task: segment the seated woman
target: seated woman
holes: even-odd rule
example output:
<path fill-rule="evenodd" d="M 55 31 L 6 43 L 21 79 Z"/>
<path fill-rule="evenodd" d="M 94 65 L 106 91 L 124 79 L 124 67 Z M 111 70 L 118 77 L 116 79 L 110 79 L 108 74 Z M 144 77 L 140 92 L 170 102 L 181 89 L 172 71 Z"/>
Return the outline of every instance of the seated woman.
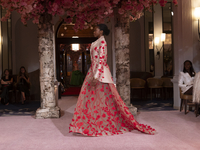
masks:
<path fill-rule="evenodd" d="M 73 70 L 70 82 L 70 85 L 74 85 L 77 86 L 82 85 L 84 80 L 84 76 L 80 70 L 79 72 L 77 61 L 74 61 L 73 66 Z"/>
<path fill-rule="evenodd" d="M 3 100 L 4 98 L 4 102 L 7 106 L 9 103 L 9 90 L 13 89 L 12 88 L 13 78 L 10 76 L 9 71 L 7 68 L 4 72 L 4 74 L 1 80 L 2 90 L 2 92 L 0 96 L 0 102 L 2 98 Z"/>
<path fill-rule="evenodd" d="M 17 81 L 17 86 L 22 95 L 22 103 L 23 105 L 26 99 L 26 95 L 27 97 L 30 93 L 29 94 L 30 85 L 30 81 L 28 73 L 26 71 L 25 67 L 22 66 L 20 69 L 19 76 L 18 74 Z"/>
<path fill-rule="evenodd" d="M 178 80 L 179 87 L 180 87 L 183 94 L 188 95 L 192 95 L 193 93 L 193 87 L 195 72 L 192 65 L 192 62 L 188 60 L 187 59 L 184 63 L 184 65 L 183 72 L 180 72 L 179 77 L 179 82 Z"/>

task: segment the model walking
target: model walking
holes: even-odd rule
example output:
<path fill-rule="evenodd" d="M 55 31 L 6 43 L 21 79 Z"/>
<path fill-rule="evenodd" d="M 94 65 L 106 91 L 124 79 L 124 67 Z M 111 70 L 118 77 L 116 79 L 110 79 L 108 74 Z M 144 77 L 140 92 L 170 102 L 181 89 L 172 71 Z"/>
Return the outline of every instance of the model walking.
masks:
<path fill-rule="evenodd" d="M 136 129 L 142 132 L 150 134 L 155 134 L 155 130 L 148 126 L 139 123 L 135 120 L 133 115 L 130 112 L 128 108 L 123 101 L 118 93 L 113 81 L 110 71 L 109 67 L 106 62 L 107 62 L 107 45 L 105 40 L 104 35 L 108 35 L 110 31 L 105 24 L 98 24 L 94 31 L 94 36 L 99 38 L 94 42 L 93 42 L 90 49 L 91 59 L 91 66 L 88 72 L 79 95 L 78 100 L 73 118 L 69 128 L 69 132 L 73 132 L 80 133 L 84 135 L 93 136 L 103 136 L 108 135 L 119 134 Z"/>

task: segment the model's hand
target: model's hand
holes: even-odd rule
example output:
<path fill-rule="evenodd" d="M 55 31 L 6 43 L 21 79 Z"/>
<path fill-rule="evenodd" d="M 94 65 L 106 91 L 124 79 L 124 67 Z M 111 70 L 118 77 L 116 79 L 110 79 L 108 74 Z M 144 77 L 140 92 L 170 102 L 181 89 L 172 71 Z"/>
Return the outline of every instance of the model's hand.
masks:
<path fill-rule="evenodd" d="M 190 83 L 186 85 L 186 87 L 191 86 L 192 86 L 194 85 Z"/>
<path fill-rule="evenodd" d="M 192 80 L 189 84 L 188 82 L 188 86 L 195 84 L 194 83 Z"/>
<path fill-rule="evenodd" d="M 96 85 L 98 81 L 97 79 L 93 79 L 91 84 L 92 86 L 96 86 Z"/>

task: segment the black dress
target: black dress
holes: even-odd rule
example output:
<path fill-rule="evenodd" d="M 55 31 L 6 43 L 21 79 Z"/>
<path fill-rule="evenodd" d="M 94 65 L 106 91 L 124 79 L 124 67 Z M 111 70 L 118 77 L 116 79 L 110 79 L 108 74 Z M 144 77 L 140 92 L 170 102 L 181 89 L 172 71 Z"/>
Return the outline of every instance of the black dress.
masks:
<path fill-rule="evenodd" d="M 12 90 L 12 84 L 1 84 L 2 86 L 2 92 L 0 96 L 2 100 L 3 99 L 5 104 L 7 104 L 9 101 L 9 90 Z M 1 80 L 6 81 L 10 81 L 12 78 L 10 75 L 8 79 L 5 78 L 5 76 L 1 78 L 3 79 Z"/>
<path fill-rule="evenodd" d="M 25 94 L 25 96 L 29 96 L 30 92 L 29 93 L 30 85 L 30 84 L 26 82 L 26 80 L 25 79 L 21 78 L 18 84 L 18 88 L 20 92 L 24 92 Z M 26 79 L 27 79 L 29 78 L 25 76 Z"/>

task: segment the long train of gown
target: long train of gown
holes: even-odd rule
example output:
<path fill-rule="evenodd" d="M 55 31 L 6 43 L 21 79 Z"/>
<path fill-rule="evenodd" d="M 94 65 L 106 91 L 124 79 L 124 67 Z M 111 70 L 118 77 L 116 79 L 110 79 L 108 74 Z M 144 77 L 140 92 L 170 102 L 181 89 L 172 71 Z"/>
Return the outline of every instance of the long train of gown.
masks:
<path fill-rule="evenodd" d="M 108 83 L 97 82 L 96 86 L 91 86 L 91 82 L 93 78 L 92 72 L 91 68 L 90 68 L 83 84 L 78 100 L 73 118 L 69 128 L 69 132 L 75 132 L 90 136 L 103 136 L 108 135 L 119 134 L 136 129 L 142 132 L 149 134 L 155 134 L 156 130 L 146 125 L 140 124 L 135 120 L 133 115 L 130 112 L 128 108 L 123 101 L 117 91 L 114 84 Z"/>

